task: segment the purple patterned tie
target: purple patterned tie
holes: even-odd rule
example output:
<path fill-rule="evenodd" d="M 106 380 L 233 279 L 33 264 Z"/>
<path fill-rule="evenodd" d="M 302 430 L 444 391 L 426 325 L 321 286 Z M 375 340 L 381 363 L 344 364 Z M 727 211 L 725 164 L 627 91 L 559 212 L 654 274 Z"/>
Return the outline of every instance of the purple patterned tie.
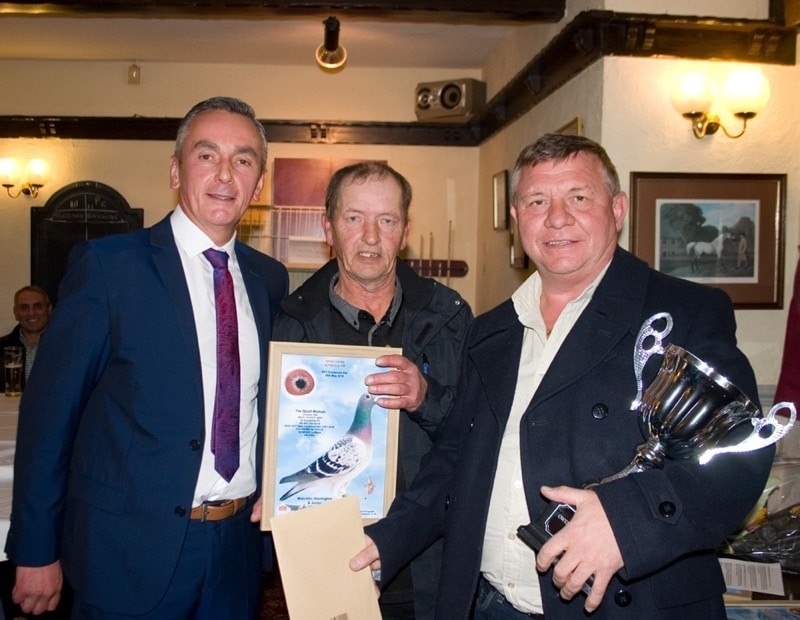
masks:
<path fill-rule="evenodd" d="M 238 338 L 238 326 L 232 278 L 227 266 L 229 256 L 226 252 L 212 249 L 202 252 L 214 268 L 213 274 L 216 310 L 217 334 L 217 376 L 211 442 L 211 450 L 215 457 L 215 469 L 226 481 L 230 481 L 239 467 L 239 418 L 240 396 L 240 368 Z"/>

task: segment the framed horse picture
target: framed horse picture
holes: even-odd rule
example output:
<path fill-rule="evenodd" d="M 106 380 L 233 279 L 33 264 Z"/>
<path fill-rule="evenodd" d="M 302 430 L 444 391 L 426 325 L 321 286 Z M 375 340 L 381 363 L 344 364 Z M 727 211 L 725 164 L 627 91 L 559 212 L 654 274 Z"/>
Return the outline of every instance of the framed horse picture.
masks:
<path fill-rule="evenodd" d="M 725 289 L 737 309 L 782 308 L 783 296 L 784 229 L 786 182 L 786 174 L 699 174 L 632 172 L 631 177 L 630 250 L 658 270 L 671 275 Z"/>

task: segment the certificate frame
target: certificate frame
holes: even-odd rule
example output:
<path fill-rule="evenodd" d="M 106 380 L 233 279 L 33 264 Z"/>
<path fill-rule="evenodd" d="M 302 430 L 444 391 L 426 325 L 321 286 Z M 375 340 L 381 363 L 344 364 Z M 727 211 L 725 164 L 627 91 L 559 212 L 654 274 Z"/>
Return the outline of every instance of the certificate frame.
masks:
<path fill-rule="evenodd" d="M 267 409 L 264 427 L 264 449 L 261 530 L 271 530 L 269 518 L 356 493 L 360 499 L 361 515 L 365 523 L 371 523 L 386 515 L 396 490 L 397 454 L 399 411 L 375 405 L 371 408 L 370 421 L 372 437 L 369 461 L 341 488 L 335 489 L 334 478 L 319 477 L 319 482 L 305 488 L 297 479 L 285 480 L 314 463 L 346 434 L 354 420 L 354 414 L 361 395 L 367 392 L 364 380 L 368 375 L 391 370 L 375 366 L 375 360 L 382 355 L 402 354 L 401 348 L 339 345 L 272 341 L 269 347 L 269 361 L 267 381 Z"/>

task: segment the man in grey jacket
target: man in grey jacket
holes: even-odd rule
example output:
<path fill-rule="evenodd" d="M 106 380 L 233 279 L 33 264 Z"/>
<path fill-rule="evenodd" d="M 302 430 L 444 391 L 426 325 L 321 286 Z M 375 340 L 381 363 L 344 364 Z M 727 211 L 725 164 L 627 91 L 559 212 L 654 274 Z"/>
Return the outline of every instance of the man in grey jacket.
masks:
<path fill-rule="evenodd" d="M 399 443 L 398 493 L 409 485 L 418 472 L 421 459 L 431 448 L 451 407 L 458 377 L 461 350 L 472 316 L 469 306 L 456 292 L 431 279 L 420 277 L 397 256 L 405 248 L 409 231 L 408 211 L 412 196 L 408 181 L 388 165 L 370 162 L 351 165 L 334 173 L 326 193 L 326 210 L 323 221 L 327 241 L 337 256 L 282 302 L 273 333 L 273 340 L 357 345 L 402 347 L 404 354 L 378 357 L 378 366 L 393 368 L 368 377 L 370 392 L 381 396 L 378 405 L 402 410 Z M 411 570 L 402 571 L 381 597 L 382 618 L 432 618 L 441 559 L 441 542 L 436 543 L 411 562 Z"/>

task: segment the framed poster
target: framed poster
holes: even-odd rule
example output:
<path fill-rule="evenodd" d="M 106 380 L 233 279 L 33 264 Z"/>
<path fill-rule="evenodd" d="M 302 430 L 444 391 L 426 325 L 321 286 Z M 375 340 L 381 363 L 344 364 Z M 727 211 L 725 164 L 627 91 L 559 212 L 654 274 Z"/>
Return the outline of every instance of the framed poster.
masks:
<path fill-rule="evenodd" d="M 631 251 L 656 269 L 671 275 L 721 288 L 728 293 L 737 309 L 773 309 L 782 307 L 783 296 L 784 231 L 786 174 L 722 174 L 644 173 L 632 172 L 631 177 Z"/>
<path fill-rule="evenodd" d="M 261 529 L 270 529 L 270 518 L 346 496 L 358 495 L 362 519 L 369 523 L 385 516 L 395 493 L 399 412 L 381 407 L 367 391 L 364 381 L 368 375 L 389 370 L 375 366 L 375 360 L 382 355 L 402 353 L 400 348 L 278 342 L 271 342 L 269 353 L 268 393 L 265 431 Z"/>
<path fill-rule="evenodd" d="M 507 190 L 508 178 L 508 174 L 506 169 L 493 175 L 492 185 L 493 189 L 493 226 L 494 230 L 506 230 L 508 227 L 508 219 L 509 203 Z"/>

